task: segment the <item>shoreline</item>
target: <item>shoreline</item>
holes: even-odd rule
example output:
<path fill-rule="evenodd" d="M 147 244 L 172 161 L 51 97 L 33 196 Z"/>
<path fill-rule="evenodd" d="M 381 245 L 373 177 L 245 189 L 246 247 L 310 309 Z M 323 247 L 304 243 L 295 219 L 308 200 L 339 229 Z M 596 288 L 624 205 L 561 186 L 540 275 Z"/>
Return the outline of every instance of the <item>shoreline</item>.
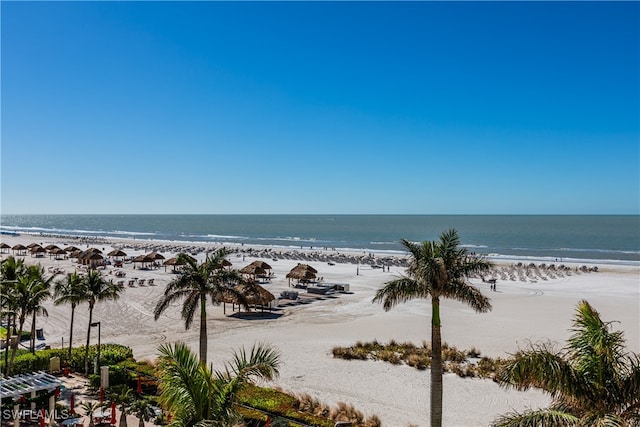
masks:
<path fill-rule="evenodd" d="M 425 300 L 414 300 L 385 312 L 381 305 L 371 303 L 375 292 L 386 282 L 404 274 L 405 267 L 392 265 L 387 272 L 368 264 L 336 263 L 300 259 L 317 251 L 292 250 L 298 257 L 272 259 L 273 249 L 237 245 L 227 259 L 238 269 L 260 258 L 273 266 L 273 279 L 261 285 L 278 297 L 283 290 L 293 290 L 284 276 L 300 261 L 314 266 L 327 283 L 349 283 L 351 292 L 318 298 L 299 289 L 301 303 L 279 299 L 281 304 L 267 316 L 238 314 L 228 307 L 207 305 L 208 360 L 218 367 L 229 358 L 232 350 L 258 342 L 272 343 L 281 353 L 282 365 L 280 378 L 269 384 L 294 393 L 308 393 L 331 407 L 342 401 L 351 404 L 367 415 L 378 415 L 385 426 L 400 427 L 410 424 L 425 426 L 429 404 L 429 372 L 382 362 L 333 359 L 331 349 L 374 340 L 420 343 L 429 339 L 430 302 Z M 640 290 L 638 286 L 640 267 L 598 264 L 598 272 L 574 272 L 581 264 L 571 264 L 571 274 L 545 274 L 546 280 L 540 277 L 541 269 L 523 267 L 514 271 L 516 280 L 511 281 L 508 274 L 513 262 L 497 262 L 497 290 L 493 291 L 479 277 L 469 280 L 492 300 L 493 311 L 477 315 L 469 307 L 451 300 L 442 300 L 443 341 L 462 349 L 476 348 L 488 357 L 505 357 L 531 342 L 550 341 L 562 346 L 570 334 L 571 322 L 577 302 L 585 298 L 601 313 L 603 321 L 615 321 L 613 328 L 624 331 L 629 351 L 640 352 Z M 94 310 L 94 321 L 102 321 L 102 343 L 115 342 L 131 347 L 137 359 L 155 360 L 158 345 L 180 341 L 197 350 L 199 331 L 197 324 L 186 331 L 181 316 L 181 303 L 174 304 L 155 322 L 153 311 L 166 286 L 175 276 L 162 267 L 150 270 L 133 269 L 132 264 L 124 264 L 125 279 L 137 279 L 135 286 L 125 286 L 122 297 L 116 301 L 99 302 Z M 548 406 L 549 397 L 536 389 L 523 392 L 502 389 L 490 380 L 463 379 L 451 374 L 444 374 L 444 424 L 459 427 L 487 425 L 499 415 L 515 410 Z M 10 244 L 37 242 L 44 245 L 66 243 L 99 247 L 105 253 L 121 245 L 132 245 L 125 251 L 128 256 L 138 256 L 164 244 L 176 248 L 200 250 L 195 258 L 203 260 L 207 251 L 223 246 L 218 244 L 193 245 L 170 241 L 161 242 L 135 239 L 84 239 L 22 234 L 18 236 L 1 235 L 1 240 Z M 50 301 L 45 305 L 50 317 L 37 317 L 37 327 L 43 327 L 47 343 L 54 347 L 69 343 L 69 306 L 56 306 Z M 72 272 L 80 267 L 70 259 L 56 260 L 47 256 L 35 258 L 28 254 L 23 257 L 28 264 L 40 263 L 42 267 Z M 88 320 L 87 304 L 80 304 L 75 310 L 74 345 L 85 344 Z M 345 259 L 360 261 L 366 254 L 361 251 L 345 255 Z M 115 280 L 115 269 L 109 265 L 102 274 Z M 504 280 L 498 275 L 502 268 L 506 275 Z M 173 254 L 163 252 L 167 259 Z"/>
<path fill-rule="evenodd" d="M 254 250 L 297 253 L 345 254 L 351 256 L 372 255 L 379 258 L 393 258 L 396 262 L 407 258 L 404 251 L 356 248 L 330 248 L 319 246 L 267 245 L 238 243 L 234 242 L 213 242 L 190 240 L 147 239 L 132 237 L 88 236 L 45 233 L 14 233 L 2 232 L 1 236 L 17 237 L 26 236 L 33 238 L 48 238 L 62 240 L 68 239 L 85 243 L 117 245 L 121 247 L 141 248 L 145 246 L 158 248 L 168 246 L 195 247 L 200 251 L 211 250 L 224 247 L 229 249 L 233 252 Z M 584 266 L 590 267 L 596 265 L 616 266 L 636 268 L 640 268 L 640 260 L 573 258 L 546 256 L 494 254 L 480 254 L 478 254 L 498 265 L 522 263 L 548 263 Z M 471 247 L 466 249 L 470 252 L 474 252 Z"/>

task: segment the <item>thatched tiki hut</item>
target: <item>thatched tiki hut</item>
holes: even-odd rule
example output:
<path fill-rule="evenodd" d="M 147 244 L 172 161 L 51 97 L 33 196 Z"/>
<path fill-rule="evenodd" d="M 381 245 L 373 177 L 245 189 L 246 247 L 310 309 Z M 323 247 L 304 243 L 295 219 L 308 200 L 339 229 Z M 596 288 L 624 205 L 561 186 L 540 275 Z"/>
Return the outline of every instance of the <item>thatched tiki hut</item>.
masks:
<path fill-rule="evenodd" d="M 99 265 L 103 265 L 104 258 L 101 253 L 98 249 L 92 248 L 94 249 L 88 249 L 77 256 L 77 262 L 83 265 L 89 265 L 92 269 Z"/>
<path fill-rule="evenodd" d="M 291 279 L 294 279 L 304 283 L 312 280 L 316 278 L 318 271 L 312 267 L 306 264 L 299 264 L 291 270 L 286 276 L 289 280 L 289 286 L 291 286 Z"/>
<path fill-rule="evenodd" d="M 25 246 L 21 244 L 16 244 L 11 248 L 14 253 L 14 255 L 17 251 L 17 255 L 25 255 L 28 248 Z"/>
<path fill-rule="evenodd" d="M 236 304 L 238 307 L 239 312 L 242 305 L 249 306 L 259 306 L 263 312 L 265 307 L 269 308 L 270 303 L 275 300 L 275 296 L 254 281 L 248 282 L 249 283 L 235 285 L 232 289 L 236 292 L 223 292 L 223 293 L 219 301 L 223 303 L 223 311 L 226 315 L 226 303 L 231 303 L 233 311 L 235 311 Z M 240 301 L 237 294 L 241 294 L 245 301 Z"/>
<path fill-rule="evenodd" d="M 117 260 L 120 258 L 126 257 L 127 255 L 125 252 L 119 249 L 115 249 L 113 250 L 107 254 L 107 256 L 112 257 L 116 260 Z"/>
<path fill-rule="evenodd" d="M 9 249 L 11 249 L 11 246 L 4 242 L 0 243 L 0 253 L 6 254 L 4 253 L 9 253 Z"/>
<path fill-rule="evenodd" d="M 246 266 L 239 270 L 239 273 L 250 276 L 251 276 L 254 280 L 257 275 L 264 275 L 266 274 L 266 270 L 258 265 L 250 264 Z"/>
<path fill-rule="evenodd" d="M 166 271 L 166 266 L 173 266 L 173 271 L 176 271 L 176 266 L 181 266 L 186 264 L 185 260 L 178 257 L 174 257 L 167 259 L 163 264 L 165 267 L 165 273 Z M 194 261 L 196 259 L 187 254 L 180 254 L 184 257 L 189 258 Z"/>
<path fill-rule="evenodd" d="M 146 264 L 151 264 L 155 261 L 154 259 L 149 257 L 148 255 L 144 254 L 145 255 L 140 255 L 136 257 L 133 259 L 134 269 L 136 268 L 135 265 L 137 263 L 141 263 L 141 266 L 138 268 L 147 268 Z"/>

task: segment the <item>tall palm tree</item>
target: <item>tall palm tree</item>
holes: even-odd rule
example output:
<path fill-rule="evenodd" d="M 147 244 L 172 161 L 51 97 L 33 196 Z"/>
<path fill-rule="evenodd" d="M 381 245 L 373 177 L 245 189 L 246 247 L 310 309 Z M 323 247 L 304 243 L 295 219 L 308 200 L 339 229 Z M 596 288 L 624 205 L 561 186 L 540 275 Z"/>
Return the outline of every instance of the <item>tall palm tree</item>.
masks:
<path fill-rule="evenodd" d="M 71 304 L 69 347 L 69 357 L 71 357 L 72 349 L 74 318 L 75 310 L 78 304 L 85 301 L 85 295 L 86 293 L 83 280 L 76 272 L 67 274 L 66 279 L 56 282 L 54 290 L 55 305 Z"/>
<path fill-rule="evenodd" d="M 88 274 L 83 279 L 83 288 L 85 292 L 83 300 L 88 302 L 89 316 L 84 362 L 85 368 L 85 374 L 88 375 L 89 371 L 88 355 L 89 351 L 90 336 L 93 310 L 95 306 L 96 302 L 107 300 L 118 300 L 123 289 L 111 282 L 104 279 L 98 270 L 89 270 Z"/>
<path fill-rule="evenodd" d="M 31 265 L 27 267 L 26 274 L 35 279 L 47 291 L 40 294 L 40 303 L 36 306 L 32 307 L 31 337 L 30 342 L 30 350 L 33 354 L 35 352 L 36 330 L 36 316 L 41 315 L 47 317 L 48 313 L 46 309 L 42 304 L 46 299 L 51 297 L 50 287 L 55 275 L 47 275 L 43 267 L 39 265 Z"/>
<path fill-rule="evenodd" d="M 222 265 L 228 252 L 219 248 L 212 256 L 208 256 L 200 266 L 195 259 L 184 254 L 178 254 L 178 261 L 185 265 L 182 274 L 167 285 L 163 296 L 158 302 L 154 311 L 155 321 L 175 301 L 184 300 L 181 314 L 185 324 L 185 329 L 189 329 L 193 322 L 195 314 L 199 312 L 200 318 L 199 355 L 201 363 L 206 365 L 207 359 L 207 321 L 206 300 L 208 296 L 214 305 L 219 305 L 222 294 L 226 292 L 233 295 L 242 305 L 247 306 L 246 298 L 240 293 L 228 285 L 234 283 L 239 283 L 243 281 L 242 277 L 237 271 L 224 269 Z"/>
<path fill-rule="evenodd" d="M 487 312 L 492 308 L 488 298 L 477 289 L 469 284 L 466 279 L 470 273 L 485 271 L 491 267 L 491 263 L 478 256 L 467 253 L 466 249 L 459 246 L 459 238 L 456 230 L 451 229 L 442 233 L 438 241 L 426 241 L 419 244 L 402 239 L 401 244 L 409 251 L 411 256 L 406 276 L 387 282 L 384 287 L 377 291 L 373 302 L 382 302 L 386 312 L 396 305 L 414 299 L 431 299 L 432 312 L 431 323 L 431 388 L 430 405 L 431 427 L 438 427 L 442 426 L 442 354 L 440 308 L 440 300 L 444 298 L 453 299 L 467 304 L 477 312 Z"/>
<path fill-rule="evenodd" d="M 598 312 L 585 300 L 578 303 L 573 323 L 572 334 L 563 350 L 555 350 L 551 344 L 532 345 L 528 350 L 518 352 L 499 372 L 497 378 L 502 386 L 525 390 L 531 387 L 540 388 L 551 394 L 553 401 L 549 408 L 528 411 L 521 413 L 514 412 L 498 418 L 493 425 L 505 427 L 549 425 L 558 426 L 640 426 L 640 355 L 626 351 L 623 331 L 610 331 L 612 322 L 602 322 Z"/>
<path fill-rule="evenodd" d="M 254 345 L 249 354 L 243 349 L 235 353 L 232 362 L 222 371 L 213 371 L 213 367 L 201 363 L 185 344 L 177 342 L 174 346 L 164 345 L 159 348 L 160 400 L 174 416 L 170 426 L 185 426 L 206 425 L 214 427 L 232 426 L 239 419 L 235 407 L 238 392 L 246 385 L 255 379 L 270 380 L 279 375 L 279 353 L 267 345 L 260 344 Z"/>
<path fill-rule="evenodd" d="M 27 316 L 35 312 L 43 311 L 42 303 L 50 296 L 48 288 L 37 279 L 28 274 L 24 274 L 15 282 L 13 291 L 11 295 L 12 299 L 12 303 L 17 309 L 17 317 L 19 326 L 18 335 L 18 340 L 20 341 Z M 17 347 L 12 350 L 11 358 L 8 365 L 8 371 L 12 370 L 11 369 L 15 358 Z"/>
<path fill-rule="evenodd" d="M 7 317 L 7 325 L 13 325 L 13 334 L 16 334 L 15 325 L 15 320 L 16 307 L 11 307 L 11 301 L 10 294 L 13 290 L 13 286 L 19 277 L 25 273 L 26 269 L 23 259 L 17 259 L 12 256 L 10 256 L 0 264 L 0 275 L 1 279 L 0 286 L 0 297 L 2 297 L 2 303 L 3 315 Z M 11 335 L 10 330 L 7 335 Z"/>

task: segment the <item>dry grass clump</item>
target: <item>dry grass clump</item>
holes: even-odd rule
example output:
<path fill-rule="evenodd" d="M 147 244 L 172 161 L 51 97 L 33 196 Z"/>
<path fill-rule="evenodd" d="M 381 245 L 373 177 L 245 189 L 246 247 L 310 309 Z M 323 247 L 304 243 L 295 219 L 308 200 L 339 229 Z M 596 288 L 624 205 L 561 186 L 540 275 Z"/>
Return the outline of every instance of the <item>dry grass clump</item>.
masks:
<path fill-rule="evenodd" d="M 378 416 L 374 415 L 367 417 L 353 406 L 343 402 L 338 402 L 335 407 L 330 407 L 326 404 L 313 397 L 307 393 L 302 393 L 295 396 L 298 402 L 298 411 L 326 418 L 335 422 L 348 422 L 361 427 L 381 427 L 381 422 Z"/>
<path fill-rule="evenodd" d="M 375 340 L 371 342 L 363 343 L 359 341 L 352 347 L 336 347 L 332 350 L 333 356 L 349 360 L 353 359 L 364 360 L 368 359 L 385 361 L 394 364 L 404 363 L 419 370 L 427 369 L 431 362 L 431 344 L 423 340 L 421 347 L 409 342 L 401 343 L 392 340 L 384 346 Z M 462 377 L 477 377 L 494 379 L 501 361 L 483 357 L 479 361 L 469 360 L 480 358 L 481 354 L 479 350 L 474 347 L 466 351 L 460 350 L 443 342 L 442 347 L 443 368 L 445 372 L 452 372 Z"/>
<path fill-rule="evenodd" d="M 409 366 L 414 367 L 420 370 L 424 370 L 429 367 L 431 362 L 430 355 L 416 354 L 410 354 L 406 359 L 406 364 Z"/>

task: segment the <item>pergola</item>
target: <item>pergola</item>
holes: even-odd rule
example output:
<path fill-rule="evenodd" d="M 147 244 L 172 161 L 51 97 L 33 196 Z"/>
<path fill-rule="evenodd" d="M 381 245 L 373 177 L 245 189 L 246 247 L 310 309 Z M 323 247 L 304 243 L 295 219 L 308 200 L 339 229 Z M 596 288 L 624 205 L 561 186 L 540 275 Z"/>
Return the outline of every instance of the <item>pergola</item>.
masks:
<path fill-rule="evenodd" d="M 13 423 L 14 427 L 20 427 L 20 421 L 19 416 L 20 410 L 20 397 L 28 395 L 33 398 L 38 391 L 46 391 L 50 393 L 63 384 L 57 377 L 42 371 L 26 374 L 0 378 L 0 401 L 11 398 L 14 400 Z M 56 423 L 52 414 L 54 414 L 56 393 L 52 393 L 49 397 L 49 425 L 52 426 Z M 31 402 L 32 410 L 35 408 L 35 403 Z"/>
<path fill-rule="evenodd" d="M 56 377 L 43 371 L 39 371 L 31 374 L 24 374 L 0 379 L 0 400 L 11 398 L 15 398 L 24 395 L 44 390 L 51 391 L 62 385 L 62 381 Z"/>

